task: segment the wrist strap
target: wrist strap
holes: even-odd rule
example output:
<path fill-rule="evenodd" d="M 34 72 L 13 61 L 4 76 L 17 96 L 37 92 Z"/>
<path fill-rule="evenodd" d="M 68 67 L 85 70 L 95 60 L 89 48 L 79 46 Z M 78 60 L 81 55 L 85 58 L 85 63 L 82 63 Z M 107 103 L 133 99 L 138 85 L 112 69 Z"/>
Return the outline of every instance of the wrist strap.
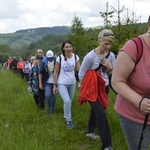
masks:
<path fill-rule="evenodd" d="M 145 98 L 147 97 L 142 97 L 142 98 L 139 103 L 139 108 L 141 111 L 141 104 L 144 98 Z"/>

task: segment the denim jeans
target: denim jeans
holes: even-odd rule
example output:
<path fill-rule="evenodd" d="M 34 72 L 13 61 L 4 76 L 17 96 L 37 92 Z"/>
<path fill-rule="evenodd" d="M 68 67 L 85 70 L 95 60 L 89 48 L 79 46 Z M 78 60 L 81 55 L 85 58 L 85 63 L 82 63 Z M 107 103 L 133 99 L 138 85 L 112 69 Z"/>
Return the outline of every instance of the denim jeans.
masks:
<path fill-rule="evenodd" d="M 64 111 L 64 117 L 66 120 L 67 121 L 72 121 L 71 114 L 71 106 L 73 97 L 75 92 L 76 84 L 67 85 L 63 84 L 58 84 L 58 89 L 61 97 L 62 97 L 64 104 L 63 103 Z"/>
<path fill-rule="evenodd" d="M 139 143 L 140 141 L 143 125 L 143 124 L 140 124 L 132 121 L 123 117 L 124 116 L 119 115 L 119 118 L 122 130 L 125 136 L 127 142 L 128 148 L 128 150 L 137 150 L 138 148 Z M 150 125 L 147 125 L 144 131 L 143 135 L 143 139 L 141 145 L 141 149 L 139 150 L 148 150 L 148 146 L 150 143 Z M 144 123 L 144 119 L 143 122 Z"/>
<path fill-rule="evenodd" d="M 46 103 L 48 107 L 49 110 L 50 108 L 52 112 L 54 112 L 56 100 L 56 97 L 53 93 L 53 84 L 51 83 L 47 83 L 45 89 L 45 97 Z"/>

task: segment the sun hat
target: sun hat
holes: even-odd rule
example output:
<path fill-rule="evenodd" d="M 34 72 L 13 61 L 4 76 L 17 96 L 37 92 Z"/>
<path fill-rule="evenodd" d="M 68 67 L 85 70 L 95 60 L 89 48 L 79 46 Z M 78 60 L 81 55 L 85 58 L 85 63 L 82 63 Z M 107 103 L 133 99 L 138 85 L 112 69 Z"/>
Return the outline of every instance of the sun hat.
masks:
<path fill-rule="evenodd" d="M 48 50 L 46 54 L 46 57 L 50 58 L 55 56 L 54 55 L 54 54 L 52 50 Z"/>

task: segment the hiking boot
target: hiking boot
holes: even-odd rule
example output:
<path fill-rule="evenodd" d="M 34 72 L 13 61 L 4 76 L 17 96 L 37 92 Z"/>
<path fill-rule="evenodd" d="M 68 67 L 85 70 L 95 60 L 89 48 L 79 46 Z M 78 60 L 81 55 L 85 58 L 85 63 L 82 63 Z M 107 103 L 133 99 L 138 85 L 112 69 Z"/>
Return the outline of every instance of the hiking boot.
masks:
<path fill-rule="evenodd" d="M 87 133 L 86 136 L 91 138 L 94 139 L 100 139 L 99 135 L 98 135 L 93 132 L 91 133 Z"/>
<path fill-rule="evenodd" d="M 72 121 L 68 121 L 67 123 L 67 127 L 70 129 L 72 129 L 74 127 L 72 123 Z"/>

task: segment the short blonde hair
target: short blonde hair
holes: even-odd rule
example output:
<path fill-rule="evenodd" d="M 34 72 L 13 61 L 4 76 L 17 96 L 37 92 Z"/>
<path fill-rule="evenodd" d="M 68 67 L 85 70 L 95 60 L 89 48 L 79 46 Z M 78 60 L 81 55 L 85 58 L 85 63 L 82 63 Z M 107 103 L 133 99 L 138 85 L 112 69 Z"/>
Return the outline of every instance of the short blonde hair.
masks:
<path fill-rule="evenodd" d="M 40 54 L 44 55 L 44 53 L 42 49 L 38 49 L 35 54 L 36 57 L 38 54 L 38 53 L 42 53 Z"/>
<path fill-rule="evenodd" d="M 101 40 L 99 41 L 103 40 L 107 40 L 111 42 L 111 44 L 114 40 L 114 35 L 111 29 L 103 29 L 98 35 L 98 40 Z"/>
<path fill-rule="evenodd" d="M 34 56 L 32 56 L 31 58 L 31 62 L 32 61 L 37 58 Z"/>

